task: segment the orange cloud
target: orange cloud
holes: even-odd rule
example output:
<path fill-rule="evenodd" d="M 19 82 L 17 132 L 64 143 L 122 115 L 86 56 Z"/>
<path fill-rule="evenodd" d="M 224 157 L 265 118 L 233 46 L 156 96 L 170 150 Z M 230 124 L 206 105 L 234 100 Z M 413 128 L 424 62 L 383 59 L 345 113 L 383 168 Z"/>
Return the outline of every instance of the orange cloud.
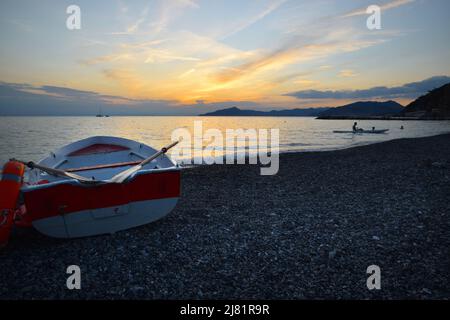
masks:
<path fill-rule="evenodd" d="M 339 72 L 339 76 L 342 77 L 346 78 L 350 77 L 354 77 L 358 75 L 358 74 L 354 72 L 355 71 L 348 69 L 344 69 L 346 70 L 342 70 Z"/>
<path fill-rule="evenodd" d="M 254 60 L 232 68 L 227 68 L 213 74 L 212 79 L 217 83 L 221 84 L 235 81 L 258 72 L 276 69 L 280 69 L 288 65 L 305 61 L 322 58 L 336 53 L 356 51 L 373 45 L 381 42 L 383 40 L 363 41 L 356 41 L 352 42 L 342 39 L 343 40 L 322 44 L 311 44 L 298 47 L 295 46 L 283 48 L 271 53 L 261 56 Z"/>

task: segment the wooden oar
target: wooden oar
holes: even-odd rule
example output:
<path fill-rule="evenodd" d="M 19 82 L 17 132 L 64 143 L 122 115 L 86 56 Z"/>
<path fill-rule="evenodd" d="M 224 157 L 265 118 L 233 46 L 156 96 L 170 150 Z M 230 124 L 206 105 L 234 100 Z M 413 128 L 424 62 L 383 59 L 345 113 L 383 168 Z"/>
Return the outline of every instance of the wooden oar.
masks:
<path fill-rule="evenodd" d="M 35 168 L 45 172 L 51 175 L 56 176 L 73 179 L 80 181 L 81 183 L 90 184 L 95 184 L 102 183 L 102 181 L 99 181 L 91 179 L 72 173 L 61 170 L 48 167 L 37 164 L 31 161 L 30 162 L 26 162 L 18 160 L 14 160 L 22 163 L 31 169 L 35 169 Z"/>
<path fill-rule="evenodd" d="M 159 151 L 153 155 L 139 163 L 139 164 L 124 171 L 119 173 L 107 181 L 107 182 L 114 183 L 122 183 L 126 180 L 133 174 L 138 171 L 144 166 L 149 163 L 163 154 L 164 154 L 173 147 L 179 143 L 179 141 L 176 141 L 164 147 Z"/>

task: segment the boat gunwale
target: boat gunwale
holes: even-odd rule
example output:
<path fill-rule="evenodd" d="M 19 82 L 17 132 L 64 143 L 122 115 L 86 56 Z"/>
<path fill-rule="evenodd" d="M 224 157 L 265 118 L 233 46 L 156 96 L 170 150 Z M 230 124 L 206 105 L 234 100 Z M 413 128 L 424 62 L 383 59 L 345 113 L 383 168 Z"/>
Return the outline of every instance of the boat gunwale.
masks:
<path fill-rule="evenodd" d="M 115 145 L 125 147 L 132 152 L 137 150 L 132 150 L 137 147 L 141 148 L 144 147 L 155 153 L 160 151 L 144 143 L 126 138 L 111 136 L 93 136 L 91 137 L 85 138 L 68 144 L 61 147 L 50 153 L 50 155 L 43 158 L 38 161 L 39 164 L 49 165 L 47 163 L 50 159 L 54 160 L 59 158 L 61 162 L 71 157 L 70 153 L 80 150 L 79 148 L 85 148 L 97 143 Z M 170 161 L 170 162 L 174 167 L 178 164 L 165 154 L 161 156 Z M 80 156 L 73 156 L 76 158 L 83 157 L 84 155 Z"/>
<path fill-rule="evenodd" d="M 156 153 L 158 150 L 144 143 L 125 138 L 110 136 L 93 136 L 73 142 L 59 148 L 46 157 L 41 160 L 37 163 L 47 165 L 48 160 L 57 160 L 55 168 L 62 162 L 65 162 L 67 158 L 70 158 L 69 153 L 79 149 L 79 147 L 83 148 L 98 143 L 105 143 L 112 144 L 128 148 L 132 152 L 136 152 L 135 148 L 147 148 L 148 151 Z M 34 175 L 33 183 L 24 184 L 21 189 L 22 192 L 30 192 L 36 190 L 53 187 L 65 183 L 87 187 L 93 187 L 105 184 L 112 183 L 107 180 L 113 177 L 103 180 L 97 180 L 98 184 L 90 184 L 83 183 L 75 179 L 66 178 L 50 181 L 48 183 L 38 184 L 40 181 L 45 180 L 45 175 L 41 175 L 37 169 L 33 169 L 28 173 Z M 143 174 L 158 173 L 181 170 L 181 166 L 167 155 L 160 155 L 171 164 L 169 167 L 167 162 L 165 167 L 147 169 L 145 166 L 128 178 L 125 183 L 131 182 L 136 177 Z M 111 169 L 113 168 L 101 168 L 90 170 L 104 170 Z M 76 172 L 83 172 L 88 170 L 78 171 Z M 128 166 L 132 167 L 133 163 Z M 43 179 L 35 179 L 38 177 Z"/>
<path fill-rule="evenodd" d="M 75 185 L 88 188 L 93 188 L 100 185 L 111 184 L 113 183 L 106 180 L 98 180 L 99 184 L 89 184 L 83 183 L 75 179 L 61 179 L 63 180 L 58 180 L 43 184 L 29 184 L 25 185 L 21 188 L 21 192 L 30 192 L 34 191 L 53 187 L 58 186 L 64 184 L 68 184 Z M 181 166 L 175 165 L 176 166 L 165 168 L 153 169 L 149 169 L 139 170 L 123 183 L 125 184 L 130 183 L 137 177 L 142 175 L 149 174 L 156 174 L 175 171 L 181 171 Z"/>

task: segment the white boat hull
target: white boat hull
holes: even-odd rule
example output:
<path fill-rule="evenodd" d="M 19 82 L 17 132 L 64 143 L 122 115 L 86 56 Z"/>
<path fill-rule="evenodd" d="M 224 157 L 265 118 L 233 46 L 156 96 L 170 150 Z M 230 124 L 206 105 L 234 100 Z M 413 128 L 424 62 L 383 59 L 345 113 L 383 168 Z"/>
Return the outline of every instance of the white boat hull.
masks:
<path fill-rule="evenodd" d="M 74 238 L 105 234 L 109 234 L 147 224 L 155 221 L 163 217 L 175 208 L 178 198 L 168 198 L 166 199 L 159 199 L 136 202 L 120 206 L 75 212 L 69 214 L 34 220 L 33 225 L 38 231 L 48 236 L 59 238 Z"/>
<path fill-rule="evenodd" d="M 360 134 L 383 134 L 388 132 L 390 130 L 388 129 L 384 129 L 380 130 L 360 130 L 356 131 L 340 130 L 334 130 L 333 133 L 343 133 Z"/>

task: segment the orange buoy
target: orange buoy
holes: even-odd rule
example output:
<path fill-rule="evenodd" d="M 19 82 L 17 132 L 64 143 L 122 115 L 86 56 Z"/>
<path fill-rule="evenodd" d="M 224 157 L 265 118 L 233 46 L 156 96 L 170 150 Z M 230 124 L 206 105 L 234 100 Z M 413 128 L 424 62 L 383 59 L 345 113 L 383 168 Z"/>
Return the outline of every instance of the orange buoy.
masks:
<path fill-rule="evenodd" d="M 6 245 L 8 241 L 13 223 L 14 223 L 14 213 L 16 209 L 19 195 L 23 180 L 23 176 L 25 171 L 25 167 L 23 164 L 16 161 L 10 161 L 3 166 L 2 178 L 0 181 L 0 248 Z"/>

